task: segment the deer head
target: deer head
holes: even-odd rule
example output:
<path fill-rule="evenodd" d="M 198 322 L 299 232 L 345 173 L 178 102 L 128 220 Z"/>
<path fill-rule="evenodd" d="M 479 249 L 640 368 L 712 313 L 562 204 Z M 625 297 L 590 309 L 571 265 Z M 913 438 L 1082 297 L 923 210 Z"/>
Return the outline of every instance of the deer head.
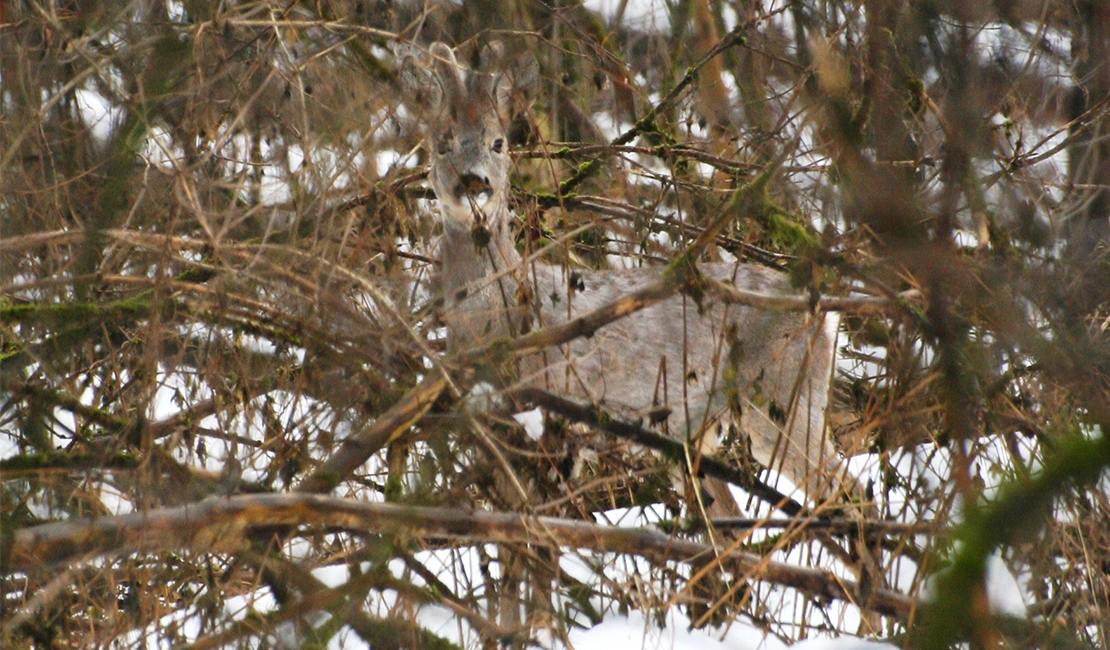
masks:
<path fill-rule="evenodd" d="M 401 79 L 410 107 L 419 112 L 432 158 L 430 178 L 447 229 L 467 230 L 501 221 L 508 209 L 510 160 L 506 130 L 513 116 L 533 93 L 537 78 L 535 59 L 529 56 L 517 58 L 511 65 L 505 65 L 502 46 L 496 42 L 483 47 L 476 69 L 460 65 L 453 51 L 441 42 L 431 45 L 426 58 L 409 57 L 403 62 Z"/>

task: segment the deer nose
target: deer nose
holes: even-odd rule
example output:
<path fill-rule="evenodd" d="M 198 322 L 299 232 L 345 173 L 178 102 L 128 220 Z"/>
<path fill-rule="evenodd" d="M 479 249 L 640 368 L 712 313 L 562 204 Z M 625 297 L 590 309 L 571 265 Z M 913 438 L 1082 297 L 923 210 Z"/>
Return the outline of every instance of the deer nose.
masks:
<path fill-rule="evenodd" d="M 455 189 L 456 199 L 461 200 L 466 197 L 479 198 L 489 198 L 493 191 L 488 177 L 479 175 L 472 173 L 465 173 L 459 176 L 459 181 Z"/>

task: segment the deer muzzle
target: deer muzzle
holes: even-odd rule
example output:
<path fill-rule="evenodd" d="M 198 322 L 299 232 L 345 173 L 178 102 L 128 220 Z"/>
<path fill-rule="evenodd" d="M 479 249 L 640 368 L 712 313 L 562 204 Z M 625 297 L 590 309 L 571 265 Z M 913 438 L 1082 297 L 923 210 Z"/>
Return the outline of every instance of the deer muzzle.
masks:
<path fill-rule="evenodd" d="M 493 189 L 488 177 L 472 173 L 466 173 L 459 176 L 459 180 L 454 190 L 455 198 L 458 202 L 465 204 L 471 202 L 479 208 L 483 207 L 493 195 Z"/>

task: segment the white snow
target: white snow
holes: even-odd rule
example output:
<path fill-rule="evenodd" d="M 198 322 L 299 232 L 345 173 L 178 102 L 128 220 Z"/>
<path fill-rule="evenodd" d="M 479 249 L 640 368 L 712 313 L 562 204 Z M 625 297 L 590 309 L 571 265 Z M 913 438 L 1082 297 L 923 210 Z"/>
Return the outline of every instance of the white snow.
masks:
<path fill-rule="evenodd" d="M 987 558 L 986 575 L 986 587 L 989 605 L 997 613 L 1023 618 L 1027 616 L 1027 608 L 1018 582 L 1000 556 L 996 553 Z"/>
<path fill-rule="evenodd" d="M 544 430 L 544 424 L 542 411 L 537 407 L 528 411 L 515 414 L 513 417 L 517 422 L 523 426 L 528 436 L 533 440 L 538 440 L 543 436 Z"/>
<path fill-rule="evenodd" d="M 674 650 L 715 650 L 737 648 L 756 650 L 779 650 L 788 647 L 775 637 L 766 634 L 752 625 L 744 622 L 736 622 L 725 632 L 706 630 L 689 630 L 689 620 L 675 608 L 670 608 L 666 628 L 646 620 L 641 611 L 630 611 L 627 616 L 611 615 L 593 628 L 572 630 L 568 636 L 575 650 L 612 650 L 616 648 Z"/>
<path fill-rule="evenodd" d="M 866 640 L 846 635 L 841 637 L 811 639 L 797 643 L 791 646 L 792 650 L 897 650 L 898 647 L 890 644 Z"/>
<path fill-rule="evenodd" d="M 667 3 L 662 0 L 635 0 L 626 2 L 620 22 L 626 27 L 665 32 L 670 30 L 670 18 Z M 582 3 L 585 8 L 600 14 L 608 21 L 616 21 L 618 8 L 622 4 L 621 0 L 586 0 Z"/>

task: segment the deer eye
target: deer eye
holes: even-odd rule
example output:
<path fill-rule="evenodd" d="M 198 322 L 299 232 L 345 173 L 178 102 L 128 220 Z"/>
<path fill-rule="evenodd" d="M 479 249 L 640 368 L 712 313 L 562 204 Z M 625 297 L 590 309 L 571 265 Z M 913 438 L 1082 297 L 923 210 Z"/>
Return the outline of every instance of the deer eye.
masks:
<path fill-rule="evenodd" d="M 451 140 L 444 140 L 438 144 L 437 149 L 437 154 L 441 156 L 445 155 L 450 152 L 451 152 L 453 148 Z"/>
<path fill-rule="evenodd" d="M 499 154 L 502 153 L 503 149 L 504 142 L 502 138 L 497 138 L 492 142 L 491 150 Z"/>

